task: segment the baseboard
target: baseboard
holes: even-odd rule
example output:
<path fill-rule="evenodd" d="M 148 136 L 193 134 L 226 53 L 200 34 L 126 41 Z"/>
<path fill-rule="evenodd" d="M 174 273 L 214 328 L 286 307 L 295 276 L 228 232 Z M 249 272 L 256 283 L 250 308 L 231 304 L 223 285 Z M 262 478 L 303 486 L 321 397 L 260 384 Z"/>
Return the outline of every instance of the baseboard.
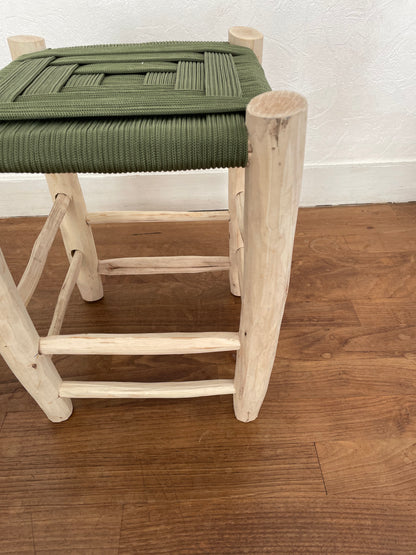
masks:
<path fill-rule="evenodd" d="M 148 174 L 106 175 L 88 174 L 80 177 L 89 211 L 138 209 L 143 210 L 212 210 L 225 209 L 227 205 L 227 176 L 225 170 L 213 170 L 208 172 L 191 172 Z M 383 202 L 407 202 L 416 200 L 416 160 L 395 162 L 319 165 L 309 165 L 305 167 L 301 202 L 301 206 L 378 203 Z M 49 212 L 51 203 L 44 179 L 42 175 L 0 174 L 0 217 L 27 216 L 45 215 Z"/>
<path fill-rule="evenodd" d="M 306 166 L 305 168 L 301 201 L 302 206 L 381 203 L 390 202 L 395 203 L 416 201 L 416 160 L 410 161 L 374 162 Z"/>

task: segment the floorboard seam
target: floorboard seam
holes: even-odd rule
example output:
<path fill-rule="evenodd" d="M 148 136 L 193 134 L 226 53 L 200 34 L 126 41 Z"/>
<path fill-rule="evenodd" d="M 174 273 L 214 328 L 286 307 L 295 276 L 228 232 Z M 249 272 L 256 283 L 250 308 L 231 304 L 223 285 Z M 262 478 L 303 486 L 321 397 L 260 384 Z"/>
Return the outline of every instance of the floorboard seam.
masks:
<path fill-rule="evenodd" d="M 316 442 L 313 443 L 319 467 L 323 483 L 325 491 L 326 496 L 328 496 L 328 493 L 324 477 L 321 465 L 320 460 L 317 449 L 316 444 Z"/>

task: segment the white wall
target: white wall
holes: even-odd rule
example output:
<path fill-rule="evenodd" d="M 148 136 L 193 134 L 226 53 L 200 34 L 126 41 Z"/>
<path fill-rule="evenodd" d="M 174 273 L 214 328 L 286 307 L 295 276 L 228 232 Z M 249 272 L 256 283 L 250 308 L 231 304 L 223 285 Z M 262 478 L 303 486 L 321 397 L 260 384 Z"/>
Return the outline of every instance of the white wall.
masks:
<path fill-rule="evenodd" d="M 416 91 L 416 0 L 244 0 L 228 2 L 221 0 L 188 1 L 112 0 L 0 0 L 0 36 L 19 34 L 38 34 L 46 37 L 48 45 L 52 47 L 83 44 L 186 39 L 226 40 L 228 27 L 235 25 L 250 25 L 265 33 L 264 66 L 272 87 L 294 89 L 304 94 L 309 100 L 309 119 L 303 204 L 327 204 L 343 202 L 363 202 L 416 200 L 416 126 L 415 115 Z M 4 39 L 0 48 L 0 66 L 5 65 L 9 59 Z M 14 187 L 24 187 L 21 181 L 15 181 Z"/>

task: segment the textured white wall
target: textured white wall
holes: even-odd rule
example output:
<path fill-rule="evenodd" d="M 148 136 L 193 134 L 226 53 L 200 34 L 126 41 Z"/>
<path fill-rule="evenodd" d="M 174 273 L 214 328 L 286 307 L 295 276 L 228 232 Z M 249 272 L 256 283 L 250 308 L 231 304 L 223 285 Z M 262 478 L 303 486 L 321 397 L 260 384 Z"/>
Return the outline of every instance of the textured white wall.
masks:
<path fill-rule="evenodd" d="M 416 200 L 416 186 L 411 174 L 416 168 L 416 0 L 255 0 L 226 1 L 222 0 L 170 0 L 163 2 L 150 0 L 0 0 L 0 67 L 8 63 L 8 52 L 4 37 L 15 34 L 37 34 L 45 37 L 50 47 L 89 44 L 163 40 L 226 40 L 228 28 L 233 25 L 246 25 L 258 28 L 265 34 L 264 65 L 272 87 L 293 89 L 304 94 L 309 101 L 309 120 L 306 155 L 307 170 L 312 167 L 315 174 L 306 172 L 304 189 L 310 187 L 310 205 L 318 182 L 322 192 L 315 203 L 364 202 L 380 200 Z M 346 187 L 355 164 L 354 185 L 356 193 L 343 197 L 341 188 Z M 382 165 L 387 163 L 394 166 L 388 175 Z M 396 194 L 399 187 L 404 191 L 401 197 Z M 333 165 L 339 167 L 339 172 L 331 171 Z M 376 173 L 367 170 L 372 163 Z M 362 192 L 369 189 L 367 197 Z"/>

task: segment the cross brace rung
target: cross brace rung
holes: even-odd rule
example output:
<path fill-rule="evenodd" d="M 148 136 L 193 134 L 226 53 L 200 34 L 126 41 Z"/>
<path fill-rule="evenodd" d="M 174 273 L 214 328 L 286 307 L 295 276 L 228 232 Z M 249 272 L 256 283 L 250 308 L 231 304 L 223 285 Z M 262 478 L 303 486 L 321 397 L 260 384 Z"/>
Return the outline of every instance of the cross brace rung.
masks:
<path fill-rule="evenodd" d="M 59 390 L 59 396 L 66 398 L 184 398 L 231 394 L 235 393 L 234 381 L 230 379 L 215 379 L 213 380 L 208 380 L 181 382 L 138 383 L 130 382 L 104 382 L 82 381 L 63 381 Z"/>
<path fill-rule="evenodd" d="M 95 334 L 61 335 L 49 336 L 40 338 L 40 354 L 96 354 L 119 355 L 157 355 L 214 352 L 239 350 L 240 346 L 239 334 L 235 332 L 202 332 L 196 333 L 188 332 L 178 333 L 119 334 Z"/>
<path fill-rule="evenodd" d="M 185 273 L 195 273 L 215 271 L 224 271 L 229 269 L 230 264 L 228 256 L 168 256 L 164 257 L 145 257 L 117 258 L 104 260 L 100 260 L 98 270 L 100 274 L 109 275 L 125 275 Z"/>
<path fill-rule="evenodd" d="M 48 254 L 60 225 L 67 211 L 71 198 L 65 194 L 58 194 L 55 199 L 54 203 L 43 227 L 34 244 L 29 261 L 18 285 L 18 291 L 26 307 L 30 301 L 37 286 L 45 266 Z"/>
<path fill-rule="evenodd" d="M 52 321 L 49 330 L 48 335 L 56 335 L 60 332 L 68 305 L 74 288 L 80 272 L 83 259 L 83 255 L 81 251 L 76 250 L 73 255 L 69 268 L 59 294 Z"/>
<path fill-rule="evenodd" d="M 174 211 L 112 211 L 89 213 L 87 215 L 87 223 L 94 225 L 101 224 L 151 222 L 185 222 L 208 221 L 228 221 L 230 216 L 228 210 L 223 210 L 219 211 L 190 211 L 186 212 Z"/>

